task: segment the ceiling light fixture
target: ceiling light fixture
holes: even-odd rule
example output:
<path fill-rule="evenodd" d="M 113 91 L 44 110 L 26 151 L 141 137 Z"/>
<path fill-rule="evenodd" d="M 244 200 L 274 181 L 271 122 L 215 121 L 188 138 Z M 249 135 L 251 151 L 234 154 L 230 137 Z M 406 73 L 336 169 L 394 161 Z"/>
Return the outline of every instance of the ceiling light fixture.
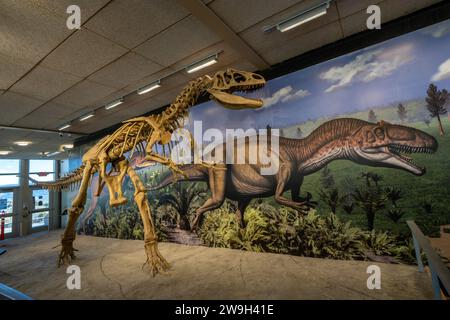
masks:
<path fill-rule="evenodd" d="M 57 152 L 47 153 L 44 155 L 47 157 L 51 157 L 57 155 L 61 153 L 60 151 L 55 151 Z"/>
<path fill-rule="evenodd" d="M 72 126 L 70 125 L 72 124 L 67 123 L 69 124 L 66 124 L 62 126 L 59 128 L 57 129 L 60 131 L 64 130 Z"/>
<path fill-rule="evenodd" d="M 111 109 L 123 103 L 124 103 L 124 99 L 122 98 L 119 99 L 114 101 L 106 105 L 105 108 L 107 110 Z"/>
<path fill-rule="evenodd" d="M 18 141 L 14 142 L 16 145 L 21 146 L 27 146 L 31 144 L 31 142 L 27 141 Z"/>
<path fill-rule="evenodd" d="M 0 150 L 0 155 L 8 155 L 13 151 L 4 150 Z"/>
<path fill-rule="evenodd" d="M 315 6 L 301 12 L 274 25 L 267 27 L 263 28 L 263 31 L 267 32 L 276 29 L 281 32 L 285 32 L 295 28 L 306 23 L 326 14 L 332 0 L 326 0 Z"/>
<path fill-rule="evenodd" d="M 84 121 L 95 116 L 95 115 L 92 111 L 92 113 L 87 114 L 79 118 L 81 119 L 78 120 L 83 121 Z"/>
<path fill-rule="evenodd" d="M 74 145 L 72 144 L 63 144 L 61 147 L 62 150 L 66 150 L 73 149 Z"/>
<path fill-rule="evenodd" d="M 218 62 L 218 53 L 214 53 L 216 54 L 207 57 L 190 65 L 186 67 L 186 72 L 189 73 L 193 73 L 207 67 L 212 65 Z"/>
<path fill-rule="evenodd" d="M 137 93 L 140 95 L 147 93 L 156 89 L 160 87 L 161 87 L 161 81 L 159 80 L 157 81 L 152 83 L 148 85 L 137 90 Z"/>

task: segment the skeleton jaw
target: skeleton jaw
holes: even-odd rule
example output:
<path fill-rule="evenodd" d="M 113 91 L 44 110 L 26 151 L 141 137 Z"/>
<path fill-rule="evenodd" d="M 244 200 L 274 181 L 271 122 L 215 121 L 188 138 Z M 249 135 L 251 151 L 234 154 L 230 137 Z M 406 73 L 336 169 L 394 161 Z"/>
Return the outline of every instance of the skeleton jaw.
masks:
<path fill-rule="evenodd" d="M 213 97 L 213 99 L 217 101 L 225 107 L 229 109 L 256 109 L 262 107 L 263 103 L 261 99 L 254 99 L 246 98 L 232 94 L 222 91 L 211 89 L 207 90 Z"/>

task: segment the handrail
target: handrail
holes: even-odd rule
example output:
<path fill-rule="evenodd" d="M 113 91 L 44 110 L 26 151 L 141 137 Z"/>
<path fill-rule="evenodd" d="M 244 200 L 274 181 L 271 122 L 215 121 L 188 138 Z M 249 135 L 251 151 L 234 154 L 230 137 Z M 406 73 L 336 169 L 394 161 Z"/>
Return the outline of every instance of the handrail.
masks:
<path fill-rule="evenodd" d="M 26 295 L 21 292 L 1 283 L 0 284 L 0 297 L 7 300 L 33 300 L 32 298 Z"/>
<path fill-rule="evenodd" d="M 450 292 L 450 271 L 433 248 L 432 248 L 428 239 L 424 235 L 420 229 L 413 220 L 406 221 L 406 222 L 412 233 L 416 256 L 416 258 L 420 272 L 424 271 L 423 267 L 423 263 L 420 254 L 420 249 L 422 248 L 427 258 L 432 277 L 432 283 L 434 291 L 434 296 L 436 300 L 441 300 L 441 284 L 449 294 Z"/>

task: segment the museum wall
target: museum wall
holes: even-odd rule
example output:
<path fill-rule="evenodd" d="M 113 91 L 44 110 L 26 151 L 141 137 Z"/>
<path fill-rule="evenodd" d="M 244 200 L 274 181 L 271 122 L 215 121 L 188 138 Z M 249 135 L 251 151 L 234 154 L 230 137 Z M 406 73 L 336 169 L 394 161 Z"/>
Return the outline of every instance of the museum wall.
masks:
<path fill-rule="evenodd" d="M 225 129 L 279 129 L 280 136 L 304 142 L 305 148 L 317 139 L 333 139 L 337 129 L 330 124 L 334 119 L 347 118 L 357 119 L 372 123 L 371 139 L 380 139 L 380 135 L 385 135 L 401 144 L 413 137 L 398 136 L 389 125 L 399 125 L 418 130 L 435 138 L 438 144 L 437 151 L 408 154 L 408 148 L 390 151 L 414 158 L 414 164 L 408 169 L 383 167 L 344 159 L 332 161 L 318 171 L 302 174 L 301 196 L 310 200 L 313 208 L 308 214 L 297 216 L 292 210 L 280 205 L 271 197 L 254 199 L 246 211 L 246 228 L 240 227 L 234 216 L 236 203 L 228 200 L 218 209 L 206 214 L 197 236 L 208 244 L 249 250 L 287 253 L 292 251 L 282 238 L 293 237 L 288 229 L 275 226 L 295 224 L 297 234 L 306 228 L 308 221 L 315 223 L 316 233 L 323 228 L 343 228 L 348 233 L 347 223 L 361 231 L 372 230 L 405 239 L 408 232 L 405 220 L 414 219 L 429 236 L 437 233 L 441 224 L 450 222 L 448 210 L 450 206 L 450 117 L 446 111 L 450 98 L 445 95 L 450 86 L 450 21 L 445 21 L 271 80 L 263 89 L 248 94 L 249 98 L 262 98 L 265 106 L 256 110 L 228 110 L 211 101 L 193 107 L 186 122 L 186 128 L 193 132 L 195 121 L 202 121 L 203 132 L 210 128 L 217 128 L 225 134 Z M 143 237 L 137 209 L 133 202 L 133 187 L 126 177 L 123 185 L 125 196 L 129 198 L 128 204 L 117 208 L 109 208 L 106 187 L 98 198 L 92 194 L 99 179 L 94 175 L 84 212 L 79 221 L 78 232 L 100 236 L 138 239 Z M 188 229 L 195 211 L 207 198 L 209 190 L 205 183 L 187 182 L 176 184 L 148 193 L 155 222 L 158 227 L 160 239 L 169 241 L 171 229 Z M 147 187 L 154 186 L 168 173 L 161 165 L 148 165 L 139 152 L 135 152 L 130 161 Z M 94 142 L 75 148 L 69 160 L 69 169 L 74 171 L 81 162 L 81 156 Z M 70 199 L 75 195 L 76 189 L 63 193 L 63 199 Z M 417 174 L 410 168 L 426 167 L 426 174 Z M 317 255 L 312 247 L 306 254 L 297 247 L 297 254 Z M 259 240 L 252 239 L 248 232 L 261 232 Z M 269 243 L 265 239 L 276 234 L 281 233 Z M 366 204 L 371 201 L 377 204 L 368 209 Z M 416 138 L 419 131 L 411 131 Z M 380 149 L 370 149 L 380 153 Z M 352 122 L 356 125 L 364 122 Z"/>

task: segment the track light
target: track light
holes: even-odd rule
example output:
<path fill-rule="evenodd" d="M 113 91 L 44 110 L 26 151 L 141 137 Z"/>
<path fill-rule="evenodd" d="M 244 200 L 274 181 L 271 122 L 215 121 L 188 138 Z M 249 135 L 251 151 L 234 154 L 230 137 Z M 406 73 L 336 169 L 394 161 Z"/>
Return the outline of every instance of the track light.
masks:
<path fill-rule="evenodd" d="M 79 118 L 81 119 L 78 120 L 83 121 L 84 121 L 95 116 L 95 115 L 92 111 L 92 113 L 87 114 Z"/>
<path fill-rule="evenodd" d="M 61 153 L 60 151 L 55 151 L 57 152 L 47 153 L 44 155 L 47 157 L 51 157 L 57 155 Z"/>
<path fill-rule="evenodd" d="M 119 99 L 114 101 L 106 105 L 105 108 L 107 110 L 111 109 L 123 103 L 124 102 L 123 98 L 121 98 Z"/>
<path fill-rule="evenodd" d="M 70 125 L 72 124 L 66 124 L 57 129 L 60 131 L 64 130 L 72 126 Z"/>
<path fill-rule="evenodd" d="M 281 32 L 285 32 L 315 19 L 326 14 L 332 0 L 326 0 L 315 6 L 301 12 L 297 14 L 274 25 L 268 27 L 264 27 L 262 31 L 267 32 L 277 29 Z"/>
<path fill-rule="evenodd" d="M 156 89 L 160 87 L 161 87 L 161 83 L 159 79 L 158 81 L 152 83 L 148 85 L 137 90 L 137 93 L 140 95 L 147 93 Z"/>
<path fill-rule="evenodd" d="M 218 53 L 215 54 L 210 56 L 206 58 L 196 62 L 186 67 L 186 72 L 188 73 L 192 73 L 212 65 L 218 62 Z"/>

